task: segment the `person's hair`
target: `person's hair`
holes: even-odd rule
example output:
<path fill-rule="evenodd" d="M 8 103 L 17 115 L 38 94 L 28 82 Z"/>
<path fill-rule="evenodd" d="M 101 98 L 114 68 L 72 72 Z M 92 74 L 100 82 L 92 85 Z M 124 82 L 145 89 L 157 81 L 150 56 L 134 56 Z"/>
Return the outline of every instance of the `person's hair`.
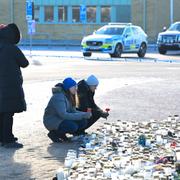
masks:
<path fill-rule="evenodd" d="M 79 103 L 79 97 L 77 93 L 76 92 L 75 98 L 76 104 L 76 108 L 78 108 L 80 104 Z"/>
<path fill-rule="evenodd" d="M 66 95 L 66 96 L 74 108 L 75 106 L 76 108 L 76 95 L 70 94 L 72 93 L 68 90 L 64 90 Z"/>

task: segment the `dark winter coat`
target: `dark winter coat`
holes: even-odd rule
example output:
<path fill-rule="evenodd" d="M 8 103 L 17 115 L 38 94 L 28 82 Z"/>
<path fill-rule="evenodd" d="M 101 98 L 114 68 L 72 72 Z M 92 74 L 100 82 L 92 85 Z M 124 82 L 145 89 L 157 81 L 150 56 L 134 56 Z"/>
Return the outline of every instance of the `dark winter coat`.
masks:
<path fill-rule="evenodd" d="M 26 110 L 26 106 L 22 84 L 23 84 L 23 79 L 20 68 L 28 66 L 29 63 L 19 48 L 15 45 L 19 42 L 20 38 L 20 33 L 16 25 L 14 24 L 10 24 L 0 30 L 0 113 L 7 112 L 21 112 Z"/>
<path fill-rule="evenodd" d="M 78 84 L 78 88 L 77 92 L 79 101 L 78 109 L 81 111 L 82 111 L 86 112 L 88 107 L 89 108 L 93 109 L 92 110 L 92 114 L 97 116 L 97 115 L 101 117 L 102 117 L 103 111 L 103 110 L 99 108 L 96 104 L 94 100 L 94 95 L 96 94 L 92 92 L 87 84 L 85 80 L 81 80 Z"/>
<path fill-rule="evenodd" d="M 80 120 L 84 119 L 88 119 L 88 114 L 84 112 L 77 111 L 75 107 L 73 107 L 71 103 L 68 99 L 62 87 L 61 86 L 59 87 L 55 87 L 52 89 L 53 95 L 50 100 L 45 110 L 43 121 L 43 122 L 45 126 L 48 130 L 57 130 L 60 124 L 65 120 L 77 121 Z"/>

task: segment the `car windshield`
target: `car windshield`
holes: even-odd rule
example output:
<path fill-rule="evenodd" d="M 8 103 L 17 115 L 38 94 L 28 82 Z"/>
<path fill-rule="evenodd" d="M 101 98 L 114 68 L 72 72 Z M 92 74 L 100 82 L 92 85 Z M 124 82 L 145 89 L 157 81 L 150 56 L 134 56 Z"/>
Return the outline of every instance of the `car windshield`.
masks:
<path fill-rule="evenodd" d="M 180 23 L 174 23 L 176 24 L 172 24 L 168 30 L 173 31 L 180 31 Z"/>
<path fill-rule="evenodd" d="M 101 29 L 97 30 L 95 34 L 99 34 L 112 35 L 122 35 L 125 28 L 123 27 L 102 27 L 104 28 L 99 28 Z"/>

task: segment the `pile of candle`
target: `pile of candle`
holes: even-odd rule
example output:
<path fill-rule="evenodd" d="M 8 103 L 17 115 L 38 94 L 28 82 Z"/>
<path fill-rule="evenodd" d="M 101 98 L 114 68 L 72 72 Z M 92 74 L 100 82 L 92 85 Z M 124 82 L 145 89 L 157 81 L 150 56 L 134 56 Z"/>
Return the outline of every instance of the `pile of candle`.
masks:
<path fill-rule="evenodd" d="M 180 121 L 179 116 L 175 115 L 161 121 L 151 119 L 149 122 L 130 122 L 118 120 L 116 123 L 104 123 L 96 132 L 84 137 L 84 142 L 78 151 L 73 150 L 69 150 L 65 159 L 64 168 L 58 170 L 57 175 L 58 180 L 111 180 L 132 180 L 171 180 L 178 178 L 178 174 L 180 170 Z"/>

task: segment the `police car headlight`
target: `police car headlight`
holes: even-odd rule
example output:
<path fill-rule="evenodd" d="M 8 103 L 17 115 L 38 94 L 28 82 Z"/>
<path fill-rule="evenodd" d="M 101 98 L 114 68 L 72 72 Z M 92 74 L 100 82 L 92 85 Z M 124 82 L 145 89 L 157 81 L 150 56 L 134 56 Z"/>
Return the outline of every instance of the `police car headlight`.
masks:
<path fill-rule="evenodd" d="M 85 44 L 86 44 L 86 40 L 84 38 L 81 43 L 82 45 Z"/>
<path fill-rule="evenodd" d="M 113 40 L 111 39 L 105 39 L 104 43 L 107 44 L 112 44 L 113 42 Z"/>
<path fill-rule="evenodd" d="M 157 42 L 162 41 L 163 37 L 162 39 L 162 35 L 158 35 L 158 39 L 156 40 L 159 41 Z"/>

